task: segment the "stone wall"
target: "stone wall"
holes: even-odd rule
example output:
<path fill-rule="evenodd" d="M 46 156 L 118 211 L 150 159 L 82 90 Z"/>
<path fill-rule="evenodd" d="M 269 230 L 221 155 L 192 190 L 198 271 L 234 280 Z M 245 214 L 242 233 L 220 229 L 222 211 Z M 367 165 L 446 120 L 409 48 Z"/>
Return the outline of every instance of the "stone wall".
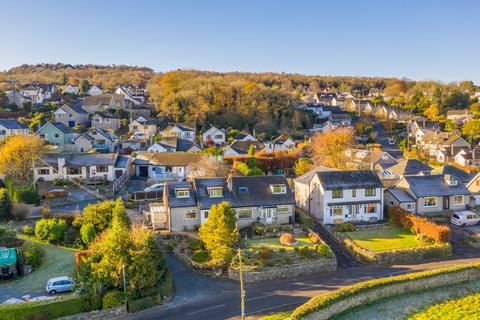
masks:
<path fill-rule="evenodd" d="M 465 281 L 480 280 L 480 269 L 469 269 L 456 272 L 441 274 L 430 277 L 417 279 L 400 283 L 393 284 L 382 287 L 364 291 L 337 301 L 330 305 L 320 310 L 306 316 L 302 319 L 317 320 L 327 320 L 347 310 L 382 299 L 406 293 L 410 293 L 427 289 L 440 287 L 460 283 Z"/>
<path fill-rule="evenodd" d="M 122 307 L 114 308 L 103 310 L 97 310 L 89 312 L 82 313 L 66 317 L 60 319 L 67 320 L 111 320 L 118 319 L 124 317 L 127 313 L 126 309 L 123 305 Z"/>
<path fill-rule="evenodd" d="M 246 283 L 252 283 L 260 281 L 279 279 L 293 278 L 304 275 L 325 272 L 332 272 L 337 270 L 337 262 L 334 254 L 331 259 L 322 259 L 310 261 L 279 267 L 268 267 L 261 271 L 243 271 L 243 281 Z M 228 278 L 239 281 L 239 272 L 231 269 L 228 272 Z"/>

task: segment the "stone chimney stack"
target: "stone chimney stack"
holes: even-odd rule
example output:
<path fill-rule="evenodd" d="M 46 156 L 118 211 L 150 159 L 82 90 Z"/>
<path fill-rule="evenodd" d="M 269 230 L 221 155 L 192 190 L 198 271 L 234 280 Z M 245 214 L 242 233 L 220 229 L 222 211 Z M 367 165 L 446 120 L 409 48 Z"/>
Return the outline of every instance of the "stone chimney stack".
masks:
<path fill-rule="evenodd" d="M 232 168 L 229 172 L 227 179 L 227 186 L 229 191 L 233 191 L 233 183 L 232 179 L 235 175 L 235 170 L 233 169 Z"/>

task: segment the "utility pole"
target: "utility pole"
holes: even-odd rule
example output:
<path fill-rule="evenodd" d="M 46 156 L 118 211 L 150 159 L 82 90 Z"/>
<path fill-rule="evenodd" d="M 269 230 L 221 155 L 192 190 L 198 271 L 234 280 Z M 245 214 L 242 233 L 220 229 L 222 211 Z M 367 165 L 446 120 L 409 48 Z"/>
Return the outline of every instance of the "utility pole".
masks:
<path fill-rule="evenodd" d="M 238 251 L 239 263 L 239 271 L 240 285 L 241 305 L 241 319 L 244 320 L 245 318 L 245 291 L 243 285 L 243 280 L 242 265 L 241 250 L 239 247 Z"/>

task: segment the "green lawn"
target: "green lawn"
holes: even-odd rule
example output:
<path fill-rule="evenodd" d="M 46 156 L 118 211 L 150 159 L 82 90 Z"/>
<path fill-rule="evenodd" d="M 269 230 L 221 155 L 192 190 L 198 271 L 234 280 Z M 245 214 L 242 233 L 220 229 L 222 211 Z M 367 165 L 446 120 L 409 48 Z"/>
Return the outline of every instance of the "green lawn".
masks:
<path fill-rule="evenodd" d="M 247 240 L 247 248 L 256 248 L 265 247 L 269 248 L 273 250 L 278 250 L 281 248 L 288 250 L 292 250 L 296 247 L 307 246 L 311 246 L 313 245 L 308 237 L 304 237 L 294 238 L 297 242 L 291 246 L 285 246 L 281 244 L 278 237 L 274 238 L 256 239 L 251 239 Z"/>
<path fill-rule="evenodd" d="M 49 245 L 37 243 L 45 250 L 45 256 L 42 264 L 39 268 L 28 275 L 15 280 L 8 281 L 0 284 L 0 290 L 9 286 L 14 286 L 17 290 L 29 292 L 32 291 L 43 291 L 48 279 L 59 276 L 68 275 L 72 275 L 74 271 L 74 255 L 75 251 Z"/>
<path fill-rule="evenodd" d="M 397 227 L 389 226 L 370 230 L 362 230 L 351 232 L 346 232 L 345 234 L 352 239 L 361 247 L 375 251 L 387 251 L 397 249 L 417 247 L 423 246 L 426 244 L 416 239 L 416 235 Z"/>

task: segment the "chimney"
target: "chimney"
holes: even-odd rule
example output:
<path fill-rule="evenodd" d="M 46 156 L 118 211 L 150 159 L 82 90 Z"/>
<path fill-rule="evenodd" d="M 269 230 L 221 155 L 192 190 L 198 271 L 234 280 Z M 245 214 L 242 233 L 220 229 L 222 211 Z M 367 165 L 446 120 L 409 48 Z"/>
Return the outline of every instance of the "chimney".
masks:
<path fill-rule="evenodd" d="M 233 169 L 232 168 L 229 172 L 229 173 L 227 177 L 227 186 L 229 191 L 233 191 L 233 183 L 232 179 L 235 175 L 235 170 Z"/>

